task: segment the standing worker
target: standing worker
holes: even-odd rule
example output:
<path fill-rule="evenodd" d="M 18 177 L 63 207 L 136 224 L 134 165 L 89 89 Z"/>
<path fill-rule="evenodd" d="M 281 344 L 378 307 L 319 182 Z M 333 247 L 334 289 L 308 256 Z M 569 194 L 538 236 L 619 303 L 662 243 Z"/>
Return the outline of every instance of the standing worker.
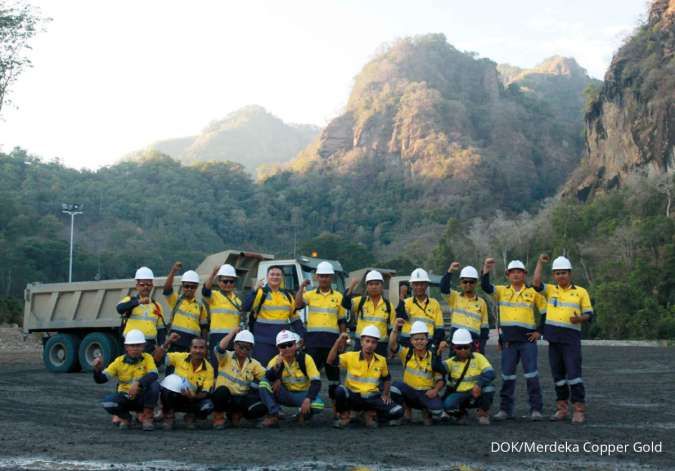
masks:
<path fill-rule="evenodd" d="M 543 293 L 547 300 L 543 331 L 545 339 L 549 342 L 549 361 L 556 392 L 556 412 L 551 417 L 551 421 L 564 421 L 568 415 L 568 402 L 571 396 L 573 407 L 572 423 L 582 424 L 585 420 L 585 390 L 582 378 L 581 325 L 592 320 L 593 308 L 587 290 L 574 284 L 572 280 L 572 266 L 570 260 L 562 256 L 555 259 L 552 265 L 552 273 L 556 284 L 542 284 L 543 265 L 549 261 L 548 255 L 540 255 L 534 273 L 533 282 L 535 289 Z"/>
<path fill-rule="evenodd" d="M 304 340 L 304 345 L 308 354 L 312 357 L 319 371 L 324 368 L 329 384 L 328 391 L 329 397 L 333 400 L 335 389 L 340 381 L 339 368 L 326 362 L 327 355 L 340 334 L 346 331 L 346 312 L 342 304 L 343 294 L 332 289 L 332 283 L 335 272 L 333 266 L 328 262 L 323 261 L 318 264 L 316 272 L 319 286 L 313 290 L 305 292 L 305 288 L 309 285 L 309 280 L 305 280 L 296 294 L 295 299 L 296 310 L 307 306 L 306 327 L 306 332 Z"/>
<path fill-rule="evenodd" d="M 166 366 L 174 368 L 174 373 L 166 377 L 160 384 L 160 393 L 163 410 L 163 429 L 172 430 L 175 416 L 175 412 L 185 412 L 184 421 L 188 429 L 193 429 L 195 418 L 206 419 L 213 410 L 213 403 L 209 397 L 214 383 L 214 370 L 206 358 L 207 341 L 201 337 L 192 337 L 190 352 L 167 352 L 171 345 L 180 341 L 180 334 L 173 332 L 169 336 L 164 344 L 156 349 L 152 356 L 158 364 L 164 356 Z"/>
<path fill-rule="evenodd" d="M 390 394 L 391 380 L 386 358 L 376 353 L 380 338 L 380 330 L 371 324 L 362 329 L 360 342 L 361 350 L 339 354 L 339 367 L 346 370 L 345 383 L 336 389 L 336 409 L 339 415 L 339 419 L 334 426 L 338 428 L 344 428 L 349 425 L 351 418 L 351 411 L 366 411 L 366 427 L 371 428 L 377 428 L 378 420 L 383 421 L 389 420 L 394 421 L 400 419 L 404 412 L 403 407 L 393 402 Z M 327 359 L 329 363 L 334 364 L 338 358 L 338 351 L 343 350 L 349 337 L 347 333 L 342 333 L 331 349 Z"/>
<path fill-rule="evenodd" d="M 208 307 L 210 317 L 209 336 L 210 359 L 214 369 L 217 369 L 218 362 L 215 356 L 214 349 L 225 336 L 241 325 L 241 311 L 242 303 L 235 293 L 237 277 L 236 271 L 232 265 L 225 264 L 221 266 L 216 266 L 202 288 L 202 296 Z M 212 290 L 213 283 L 217 278 L 218 289 Z"/>
<path fill-rule="evenodd" d="M 278 426 L 279 422 L 280 405 L 295 407 L 299 407 L 298 421 L 302 423 L 313 415 L 323 410 L 324 404 L 319 395 L 321 388 L 320 374 L 311 356 L 299 350 L 296 334 L 287 330 L 283 330 L 277 335 L 276 342 L 279 354 L 271 359 L 267 367 L 266 378 L 260 382 L 259 388 L 260 396 L 268 410 L 268 415 L 261 425 L 266 428 Z"/>
<path fill-rule="evenodd" d="M 442 294 L 446 295 L 448 304 L 451 310 L 451 327 L 449 336 L 451 339 L 456 329 L 463 328 L 469 331 L 473 339 L 474 350 L 484 354 L 485 348 L 489 335 L 489 328 L 488 307 L 486 301 L 475 293 L 479 277 L 478 272 L 473 266 L 462 267 L 459 277 L 461 291 L 451 290 L 451 284 L 452 274 L 461 268 L 459 262 L 454 261 L 450 266 L 441 281 L 440 288 Z"/>
<path fill-rule="evenodd" d="M 379 332 L 376 353 L 386 357 L 388 353 L 388 344 L 386 338 L 395 323 L 396 312 L 392 308 L 391 303 L 383 297 L 384 278 L 379 271 L 370 270 L 365 277 L 367 294 L 360 296 L 352 296 L 353 290 L 360 280 L 353 280 L 350 286 L 345 292 L 342 304 L 345 309 L 350 309 L 352 322 L 356 323 L 356 334 L 355 351 L 361 351 L 360 340 L 363 330 L 370 325 L 377 328 Z"/>
<path fill-rule="evenodd" d="M 428 297 L 428 289 L 430 280 L 427 272 L 421 268 L 417 268 L 411 273 L 409 281 L 412 287 L 413 297 L 406 298 L 401 294 L 399 303 L 396 309 L 397 316 L 405 320 L 398 341 L 403 346 L 410 347 L 411 325 L 416 322 L 423 322 L 427 327 L 427 331 L 431 341 L 430 348 L 436 348 L 444 338 L 445 334 L 442 309 L 438 300 Z"/>
<path fill-rule="evenodd" d="M 135 272 L 136 288 L 137 294 L 124 297 L 117 305 L 117 311 L 122 317 L 122 321 L 123 325 L 122 332 L 125 337 L 128 332 L 135 329 L 139 330 L 144 334 L 145 340 L 145 352 L 149 354 L 153 352 L 158 340 L 158 334 L 165 331 L 166 326 L 161 305 L 150 297 L 154 284 L 154 273 L 147 267 L 141 267 Z M 159 335 L 159 341 L 162 341 L 163 335 Z"/>
<path fill-rule="evenodd" d="M 139 417 L 144 431 L 150 431 L 154 430 L 153 417 L 153 411 L 159 396 L 158 374 L 156 365 L 151 355 L 144 352 L 146 341 L 142 331 L 133 328 L 126 333 L 124 344 L 126 354 L 119 356 L 103 370 L 102 357 L 97 357 L 92 364 L 95 383 L 103 384 L 112 379 L 117 379 L 118 383 L 116 393 L 106 396 L 102 403 L 105 410 L 114 416 L 119 418 L 117 423 L 120 429 L 129 429 L 132 411 L 139 412 Z"/>
<path fill-rule="evenodd" d="M 288 291 L 282 288 L 283 270 L 278 266 L 270 266 L 267 271 L 266 283 L 263 287 L 262 283 L 248 295 L 243 307 L 243 312 L 250 311 L 250 328 L 256 339 L 252 356 L 265 365 L 277 354 L 276 337 L 280 331 L 291 329 L 304 338 L 305 330 L 299 315 L 295 312 L 295 303 L 293 295 Z"/>
<path fill-rule="evenodd" d="M 500 331 L 499 343 L 501 350 L 501 361 L 502 385 L 500 393 L 501 403 L 499 412 L 494 416 L 495 420 L 513 419 L 514 410 L 514 397 L 517 365 L 521 360 L 526 381 L 530 408 L 529 418 L 534 421 L 543 420 L 542 412 L 543 404 L 537 366 L 538 357 L 537 342 L 541 335 L 537 328 L 538 324 L 535 320 L 535 309 L 541 314 L 546 313 L 546 301 L 534 288 L 524 285 L 527 271 L 522 261 L 516 260 L 509 262 L 506 271 L 506 276 L 510 283 L 508 286 L 503 285 L 493 286 L 490 282 L 489 275 L 496 262 L 493 258 L 487 258 L 484 263 L 481 284 L 482 289 L 493 297 L 498 306 L 498 324 Z"/>
<path fill-rule="evenodd" d="M 172 343 L 172 348 L 178 352 L 186 352 L 190 351 L 193 339 L 200 337 L 205 338 L 204 334 L 208 329 L 208 316 L 206 307 L 195 297 L 200 279 L 196 271 L 188 270 L 181 276 L 181 292 L 178 296 L 173 289 L 173 283 L 175 275 L 182 267 L 181 262 L 175 262 L 167 276 L 163 289 L 163 293 L 172 312 L 169 331 L 179 333 L 178 340 Z"/>

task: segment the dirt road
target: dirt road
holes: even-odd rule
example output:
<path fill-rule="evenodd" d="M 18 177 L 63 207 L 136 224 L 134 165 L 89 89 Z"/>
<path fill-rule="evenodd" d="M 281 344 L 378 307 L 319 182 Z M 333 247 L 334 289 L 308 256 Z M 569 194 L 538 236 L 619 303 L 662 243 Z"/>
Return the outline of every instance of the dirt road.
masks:
<path fill-rule="evenodd" d="M 133 430 L 122 432 L 112 428 L 109 417 L 97 403 L 113 385 L 96 385 L 89 374 L 50 374 L 44 369 L 38 352 L 0 352 L 0 421 L 2 425 L 2 444 L 0 448 L 0 469 L 112 469 L 173 469 L 313 469 L 336 470 L 365 466 L 371 469 L 501 469 L 514 468 L 547 469 L 615 469 L 675 469 L 675 348 L 587 347 L 585 351 L 584 372 L 588 398 L 588 422 L 585 426 L 517 420 L 485 427 L 444 425 L 431 427 L 415 425 L 367 430 L 359 426 L 344 431 L 330 428 L 330 410 L 326 411 L 309 425 L 302 427 L 294 423 L 283 423 L 280 430 L 260 430 L 251 426 L 217 432 L 209 429 L 188 432 L 180 425 L 172 432 L 157 431 L 150 433 Z M 539 365 L 547 415 L 552 410 L 554 399 L 545 348 L 540 348 Z M 549 447 L 546 451 L 496 452 L 494 447 L 503 442 L 524 442 Z M 521 416 L 527 412 L 524 380 L 519 376 L 517 388 L 517 413 Z M 601 446 L 627 444 L 627 451 L 601 456 Z M 635 442 L 657 445 L 655 451 L 637 452 L 633 447 Z M 498 353 L 490 348 L 487 355 L 499 371 Z M 394 366 L 394 378 L 400 377 L 400 366 Z"/>

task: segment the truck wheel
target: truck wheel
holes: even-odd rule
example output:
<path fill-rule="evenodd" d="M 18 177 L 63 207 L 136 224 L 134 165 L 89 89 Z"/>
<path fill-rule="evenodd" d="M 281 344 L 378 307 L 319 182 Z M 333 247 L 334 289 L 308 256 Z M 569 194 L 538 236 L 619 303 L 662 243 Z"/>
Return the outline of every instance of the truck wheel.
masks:
<path fill-rule="evenodd" d="M 84 371 L 88 372 L 92 372 L 92 363 L 97 356 L 102 356 L 104 366 L 108 364 L 117 356 L 117 346 L 115 341 L 110 334 L 101 332 L 93 332 L 86 335 L 80 344 L 79 349 L 79 363 Z"/>
<path fill-rule="evenodd" d="M 58 373 L 62 373 L 78 371 L 80 367 L 78 359 L 78 350 L 80 343 L 80 339 L 77 335 L 61 333 L 49 338 L 44 346 L 43 355 L 43 361 L 47 369 L 52 372 Z"/>

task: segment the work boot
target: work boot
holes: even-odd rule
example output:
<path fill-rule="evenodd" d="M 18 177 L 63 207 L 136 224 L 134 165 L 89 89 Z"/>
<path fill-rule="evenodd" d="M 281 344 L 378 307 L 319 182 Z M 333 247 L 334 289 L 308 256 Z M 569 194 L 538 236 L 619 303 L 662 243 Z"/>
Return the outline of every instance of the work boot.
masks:
<path fill-rule="evenodd" d="M 163 418 L 162 427 L 165 431 L 169 431 L 173 429 L 174 421 L 174 417 L 175 417 L 173 412 L 165 411 L 163 414 Z"/>
<path fill-rule="evenodd" d="M 367 411 L 365 415 L 365 426 L 368 428 L 376 428 L 378 427 L 377 416 L 375 411 Z"/>
<path fill-rule="evenodd" d="M 489 414 L 487 410 L 478 409 L 477 413 L 478 419 L 478 423 L 481 425 L 490 425 L 490 421 Z"/>
<path fill-rule="evenodd" d="M 568 400 L 557 400 L 556 403 L 556 412 L 550 416 L 550 421 L 563 421 L 567 419 L 569 409 Z"/>
<path fill-rule="evenodd" d="M 144 431 L 154 431 L 153 412 L 153 408 L 145 408 L 143 413 L 141 417 L 139 417 L 141 421 L 142 429 Z"/>
<path fill-rule="evenodd" d="M 234 427 L 239 427 L 241 422 L 241 419 L 243 414 L 240 412 L 233 412 L 227 415 L 230 421 L 230 424 Z"/>
<path fill-rule="evenodd" d="M 225 426 L 225 413 L 223 412 L 214 411 L 212 423 L 215 430 L 223 430 Z"/>
<path fill-rule="evenodd" d="M 577 424 L 583 424 L 585 421 L 585 403 L 578 402 L 573 404 L 574 408 L 572 419 L 572 423 Z"/>
<path fill-rule="evenodd" d="M 266 416 L 262 423 L 260 424 L 261 428 L 278 428 L 279 426 L 279 418 L 276 416 Z"/>
<path fill-rule="evenodd" d="M 433 420 L 430 412 L 426 410 L 423 410 L 422 413 L 423 419 L 423 423 L 425 426 L 429 426 L 433 425 Z"/>
<path fill-rule="evenodd" d="M 129 420 L 123 419 L 118 417 L 119 421 L 118 422 L 118 426 L 119 430 L 128 430 L 130 426 L 130 424 Z"/>
<path fill-rule="evenodd" d="M 499 410 L 498 413 L 493 416 L 493 419 L 497 421 L 501 421 L 513 419 L 513 416 L 508 414 L 507 412 L 503 410 Z"/>
<path fill-rule="evenodd" d="M 338 419 L 333 423 L 334 428 L 338 428 L 342 429 L 348 427 L 351 421 L 351 412 L 340 412 L 342 413 L 338 413 Z"/>
<path fill-rule="evenodd" d="M 183 418 L 183 421 L 185 425 L 188 430 L 194 430 L 195 428 L 195 415 L 186 413 Z"/>
<path fill-rule="evenodd" d="M 122 419 L 118 416 L 117 415 L 113 415 L 112 418 L 112 422 L 113 426 L 118 427 L 121 422 Z"/>
<path fill-rule="evenodd" d="M 403 417 L 400 421 L 404 424 L 410 424 L 412 421 L 412 410 L 409 406 L 404 406 L 404 413 Z"/>
<path fill-rule="evenodd" d="M 544 418 L 540 411 L 534 410 L 529 414 L 528 418 L 532 421 L 540 421 L 544 420 Z"/>
<path fill-rule="evenodd" d="M 153 412 L 151 416 L 155 422 L 161 422 L 163 419 L 163 411 L 161 407 L 160 406 L 156 406 L 153 411 Z"/>

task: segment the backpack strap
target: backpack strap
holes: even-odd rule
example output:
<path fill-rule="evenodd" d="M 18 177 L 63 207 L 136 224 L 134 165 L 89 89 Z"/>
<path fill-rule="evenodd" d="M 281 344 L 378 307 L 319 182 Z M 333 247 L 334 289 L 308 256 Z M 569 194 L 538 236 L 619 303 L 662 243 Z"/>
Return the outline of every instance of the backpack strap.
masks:
<path fill-rule="evenodd" d="M 359 302 L 357 309 L 357 317 L 360 317 L 362 320 L 363 318 L 363 309 L 364 305 L 368 298 L 364 295 L 365 296 L 362 296 Z"/>
<path fill-rule="evenodd" d="M 298 363 L 298 365 L 301 371 L 305 377 L 308 377 L 307 373 L 306 362 L 306 355 L 304 352 L 298 351 L 296 353 L 296 359 Z"/>

